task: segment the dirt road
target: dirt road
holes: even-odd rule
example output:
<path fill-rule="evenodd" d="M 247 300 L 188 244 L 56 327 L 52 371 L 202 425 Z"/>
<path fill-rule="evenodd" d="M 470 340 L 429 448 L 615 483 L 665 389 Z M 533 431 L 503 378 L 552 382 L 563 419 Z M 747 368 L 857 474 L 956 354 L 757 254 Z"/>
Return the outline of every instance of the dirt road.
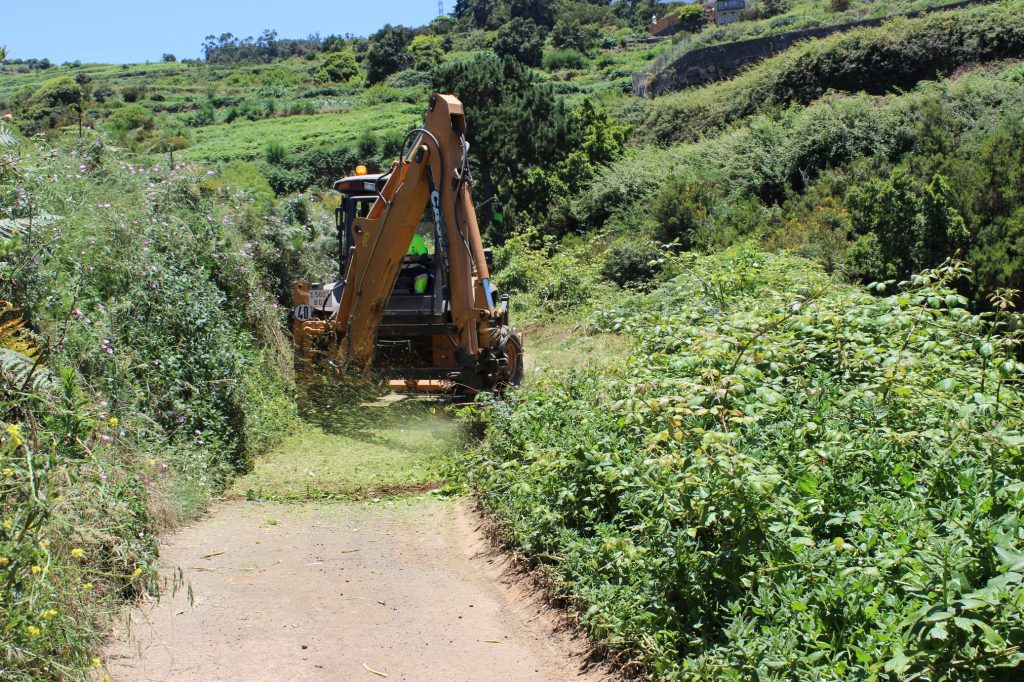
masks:
<path fill-rule="evenodd" d="M 281 503 L 235 500 L 219 504 L 206 517 L 166 538 L 162 548 L 162 574 L 168 579 L 179 566 L 193 594 L 193 604 L 185 587 L 134 610 L 129 626 L 119 627 L 104 660 L 116 682 L 338 681 L 387 679 L 432 682 L 602 680 L 601 672 L 584 668 L 585 643 L 558 626 L 554 615 L 522 580 L 516 580 L 479 531 L 479 520 L 464 502 L 426 496 L 371 502 L 306 501 Z M 272 458 L 257 467 L 274 467 L 283 466 Z M 291 447 L 284 456 L 294 458 L 301 448 Z"/>

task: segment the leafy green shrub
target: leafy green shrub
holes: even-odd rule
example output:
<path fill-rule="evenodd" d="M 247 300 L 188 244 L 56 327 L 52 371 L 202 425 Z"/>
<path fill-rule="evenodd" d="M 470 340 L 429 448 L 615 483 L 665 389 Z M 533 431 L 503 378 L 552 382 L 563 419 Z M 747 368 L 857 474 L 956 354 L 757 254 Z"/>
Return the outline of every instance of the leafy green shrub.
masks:
<path fill-rule="evenodd" d="M 558 250 L 550 237 L 543 239 L 544 248 L 536 249 L 528 247 L 533 234 L 522 234 L 514 237 L 496 251 L 493 280 L 500 290 L 514 294 L 520 321 L 527 315 L 534 319 L 549 318 L 553 315 L 577 310 L 599 299 L 604 293 L 597 281 L 595 265 L 581 251 L 564 248 Z"/>
<path fill-rule="evenodd" d="M 390 76 L 385 80 L 384 85 L 392 88 L 405 89 L 414 88 L 420 96 L 420 103 L 426 100 L 424 95 L 419 94 L 430 89 L 431 79 L 430 74 L 415 70 L 406 70 Z"/>
<path fill-rule="evenodd" d="M 417 71 L 428 72 L 439 64 L 445 53 L 442 36 L 433 35 L 418 35 L 412 39 L 408 47 L 412 68 Z"/>
<path fill-rule="evenodd" d="M 145 97 L 146 91 L 145 86 L 139 85 L 131 85 L 121 89 L 121 95 L 124 102 L 129 103 L 134 103 Z"/>
<path fill-rule="evenodd" d="M 655 243 L 634 239 L 617 240 L 603 255 L 600 273 L 603 277 L 623 287 L 630 285 L 646 284 L 653 280 L 662 268 L 660 261 L 663 252 Z"/>
<path fill-rule="evenodd" d="M 595 24 L 583 24 L 577 18 L 570 17 L 558 19 L 551 32 L 551 43 L 557 48 L 572 50 L 585 54 L 590 52 L 596 44 L 599 34 L 599 27 Z"/>
<path fill-rule="evenodd" d="M 543 65 L 545 70 L 552 71 L 562 69 L 581 69 L 585 68 L 587 64 L 587 60 L 584 54 L 574 49 L 561 49 L 545 52 L 543 59 Z"/>
<path fill-rule="evenodd" d="M 694 182 L 679 176 L 672 176 L 663 186 L 651 207 L 651 211 L 657 223 L 655 238 L 663 242 L 678 242 L 683 248 L 688 249 L 698 245 L 707 245 L 712 227 L 712 214 L 718 191 L 714 185 L 704 182 Z"/>
<path fill-rule="evenodd" d="M 124 133 L 139 129 L 146 130 L 152 129 L 154 122 L 154 116 L 152 111 L 138 104 L 131 104 L 118 109 L 107 118 L 107 125 L 113 132 Z"/>
<path fill-rule="evenodd" d="M 266 146 L 264 155 L 267 162 L 276 165 L 280 165 L 287 159 L 288 151 L 286 147 L 281 143 L 277 141 L 269 141 Z"/>
<path fill-rule="evenodd" d="M 191 126 L 198 127 L 213 125 L 216 121 L 216 114 L 214 106 L 209 102 L 205 102 L 198 110 L 185 119 L 186 124 Z"/>
<path fill-rule="evenodd" d="M 19 91 L 14 98 L 19 116 L 19 126 L 25 134 L 32 134 L 69 123 L 80 111 L 84 95 L 81 87 L 72 77 L 61 76 L 44 81 L 37 89 L 26 88 Z"/>
<path fill-rule="evenodd" d="M 72 78 L 65 76 L 60 76 L 43 82 L 29 97 L 29 106 L 55 107 L 76 104 L 82 100 L 83 94 L 80 85 Z"/>
<path fill-rule="evenodd" d="M 674 9 L 673 13 L 680 23 L 680 30 L 692 33 L 698 32 L 707 26 L 707 20 L 703 6 L 697 3 L 683 4 Z"/>
<path fill-rule="evenodd" d="M 832 283 L 804 261 L 737 248 L 716 255 L 685 256 L 670 266 L 682 274 L 655 292 L 594 316 L 598 328 L 627 334 L 638 342 L 629 359 L 550 377 L 485 411 L 488 438 L 464 463 L 464 476 L 514 544 L 578 607 L 581 621 L 596 639 L 633 657 L 656 679 L 893 679 L 897 678 L 1008 679 L 1023 667 L 1021 610 L 1024 543 L 1018 531 L 1023 510 L 1021 365 L 1015 358 L 1019 324 L 1005 299 L 992 315 L 972 316 L 951 286 L 966 271 L 951 265 L 884 288 L 878 295 Z"/>
<path fill-rule="evenodd" d="M 408 91 L 387 85 L 384 83 L 379 83 L 366 89 L 364 96 L 365 101 L 370 105 L 376 105 L 407 101 L 411 97 Z M 422 96 L 419 93 L 415 93 L 410 99 L 422 100 Z"/>

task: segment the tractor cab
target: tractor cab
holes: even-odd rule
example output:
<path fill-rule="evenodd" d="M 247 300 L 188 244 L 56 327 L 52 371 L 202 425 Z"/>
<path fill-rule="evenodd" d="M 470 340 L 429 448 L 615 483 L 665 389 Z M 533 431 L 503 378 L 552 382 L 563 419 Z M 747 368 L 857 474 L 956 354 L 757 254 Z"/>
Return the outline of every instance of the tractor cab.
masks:
<path fill-rule="evenodd" d="M 437 234 L 429 207 L 424 213 L 402 263 L 399 275 L 386 308 L 380 334 L 386 336 L 390 326 L 402 326 L 440 320 L 447 311 L 443 281 L 441 237 Z M 360 174 L 336 181 L 333 188 L 341 194 L 341 202 L 335 213 L 338 241 L 339 270 L 338 283 L 344 280 L 348 255 L 355 243 L 354 220 L 358 217 L 365 217 L 376 200 L 378 189 L 387 182 L 390 174 Z"/>

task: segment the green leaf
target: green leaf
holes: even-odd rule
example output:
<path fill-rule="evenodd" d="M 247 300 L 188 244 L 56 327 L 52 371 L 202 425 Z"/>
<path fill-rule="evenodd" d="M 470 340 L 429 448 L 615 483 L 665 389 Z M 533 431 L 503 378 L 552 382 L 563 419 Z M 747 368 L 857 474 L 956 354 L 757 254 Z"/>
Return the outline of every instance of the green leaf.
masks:
<path fill-rule="evenodd" d="M 889 672 L 899 675 L 908 671 L 912 663 L 912 659 L 901 652 L 889 659 L 885 664 L 884 669 Z"/>
<path fill-rule="evenodd" d="M 974 622 L 981 631 L 985 642 L 994 649 L 1003 649 L 1006 645 L 1004 638 L 988 624 L 979 620 L 975 620 Z"/>

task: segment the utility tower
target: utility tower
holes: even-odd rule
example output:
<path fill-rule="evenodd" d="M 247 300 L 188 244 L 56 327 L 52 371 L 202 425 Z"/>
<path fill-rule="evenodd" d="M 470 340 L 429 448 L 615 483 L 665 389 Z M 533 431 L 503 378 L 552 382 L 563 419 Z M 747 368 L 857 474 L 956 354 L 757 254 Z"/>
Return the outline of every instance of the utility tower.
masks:
<path fill-rule="evenodd" d="M 443 16 L 445 12 L 444 11 L 444 0 L 438 0 L 438 16 Z"/>

